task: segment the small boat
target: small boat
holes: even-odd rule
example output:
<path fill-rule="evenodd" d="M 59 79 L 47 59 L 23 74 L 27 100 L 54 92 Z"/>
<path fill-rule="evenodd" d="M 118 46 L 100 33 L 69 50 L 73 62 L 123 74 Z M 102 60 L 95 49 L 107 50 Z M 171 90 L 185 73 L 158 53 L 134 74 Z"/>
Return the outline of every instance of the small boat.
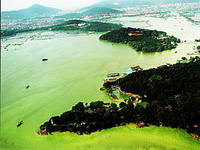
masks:
<path fill-rule="evenodd" d="M 31 86 L 27 85 L 29 86 L 26 86 L 26 90 L 27 89 Z"/>
<path fill-rule="evenodd" d="M 107 77 L 112 77 L 119 76 L 119 73 L 110 73 L 112 74 L 107 74 Z"/>
<path fill-rule="evenodd" d="M 19 127 L 23 124 L 23 120 L 21 121 L 17 124 L 17 127 Z"/>
<path fill-rule="evenodd" d="M 42 61 L 49 61 L 47 60 L 49 59 L 46 58 L 42 59 Z"/>
<path fill-rule="evenodd" d="M 109 82 L 113 82 L 117 80 L 117 78 L 106 78 L 105 80 L 104 78 L 104 83 Z"/>

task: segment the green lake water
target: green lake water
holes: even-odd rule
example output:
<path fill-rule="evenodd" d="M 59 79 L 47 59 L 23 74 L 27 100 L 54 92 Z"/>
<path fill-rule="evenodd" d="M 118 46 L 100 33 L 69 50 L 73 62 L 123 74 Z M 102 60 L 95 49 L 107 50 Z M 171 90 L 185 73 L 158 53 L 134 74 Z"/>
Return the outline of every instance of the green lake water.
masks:
<path fill-rule="evenodd" d="M 8 47 L 8 51 L 1 49 L 2 60 L 1 61 L 2 71 L 1 80 L 2 78 L 1 101 L 1 128 L 0 149 L 4 150 L 19 150 L 23 149 L 38 150 L 43 150 L 50 149 L 54 150 L 89 149 L 95 150 L 102 149 L 110 150 L 119 149 L 150 150 L 174 150 L 178 149 L 195 150 L 199 148 L 200 144 L 198 141 L 182 130 L 166 128 L 161 128 L 152 126 L 147 128 L 139 129 L 135 128 L 134 125 L 128 125 L 124 127 L 117 127 L 94 133 L 90 135 L 79 136 L 73 133 L 56 133 L 46 136 L 39 136 L 37 133 L 39 126 L 53 116 L 58 115 L 68 110 L 75 104 L 80 101 L 84 102 L 88 102 L 100 100 L 107 102 L 111 101 L 106 94 L 98 89 L 102 86 L 103 80 L 108 73 L 117 72 L 122 72 L 128 69 L 130 66 L 139 65 L 145 69 L 169 63 L 174 63 L 183 56 L 187 56 L 186 53 L 191 52 L 195 43 L 182 43 L 174 50 L 153 54 L 146 54 L 138 53 L 126 45 L 114 44 L 103 42 L 98 40 L 100 34 L 94 34 L 90 35 L 70 36 L 63 35 L 52 39 L 44 40 L 29 40 L 24 44 L 20 46 L 12 46 Z M 17 123 L 23 119 L 24 124 L 18 128 L 16 127 Z M 3 42 L 3 44 L 16 42 L 14 40 L 10 40 Z M 42 58 L 48 58 L 48 61 L 42 62 Z M 29 84 L 30 88 L 26 89 Z"/>

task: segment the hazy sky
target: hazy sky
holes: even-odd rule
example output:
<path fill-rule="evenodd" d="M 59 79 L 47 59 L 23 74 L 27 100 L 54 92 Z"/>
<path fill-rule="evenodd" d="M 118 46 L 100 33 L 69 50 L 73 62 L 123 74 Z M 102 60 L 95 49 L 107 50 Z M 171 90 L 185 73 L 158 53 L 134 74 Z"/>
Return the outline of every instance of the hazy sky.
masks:
<path fill-rule="evenodd" d="M 17 10 L 18 9 L 26 8 L 34 4 L 39 4 L 51 7 L 62 9 L 71 9 L 80 8 L 86 6 L 88 6 L 102 0 L 1 0 L 1 11 Z"/>

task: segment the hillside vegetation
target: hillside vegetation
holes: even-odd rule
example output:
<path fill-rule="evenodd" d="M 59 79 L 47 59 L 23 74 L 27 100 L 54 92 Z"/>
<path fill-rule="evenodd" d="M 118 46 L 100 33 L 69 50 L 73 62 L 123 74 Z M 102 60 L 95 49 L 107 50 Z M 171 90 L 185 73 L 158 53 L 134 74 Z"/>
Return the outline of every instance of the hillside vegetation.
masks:
<path fill-rule="evenodd" d="M 86 31 L 87 31 L 104 32 L 118 29 L 123 25 L 117 24 L 108 23 L 98 22 L 92 22 L 80 20 L 71 20 L 67 21 L 61 24 L 53 26 L 48 27 L 47 29 L 51 29 L 52 31 L 65 30 L 63 31 L 67 30 L 71 30 Z M 42 28 L 45 29 L 47 28 Z"/>
<path fill-rule="evenodd" d="M 180 39 L 178 39 L 173 36 L 168 36 L 166 33 L 166 32 L 154 30 L 141 29 L 137 28 L 133 28 L 127 27 L 129 28 L 119 28 L 121 29 L 111 31 L 99 37 L 101 38 L 98 39 L 116 43 L 121 43 L 126 44 L 130 46 L 138 51 L 147 52 L 160 52 L 165 50 L 169 50 L 177 47 L 177 43 L 180 43 Z"/>
<path fill-rule="evenodd" d="M 200 97 L 199 99 L 200 91 L 200 61 L 199 57 L 192 58 L 192 62 L 183 64 L 179 63 L 171 66 L 164 66 L 154 69 L 133 73 L 112 83 L 108 82 L 104 84 L 104 87 L 110 91 L 114 85 L 120 87 L 123 91 L 140 94 L 142 102 L 135 105 L 131 99 L 127 100 L 127 102 L 121 102 L 118 107 L 115 103 L 105 103 L 101 101 L 92 102 L 89 104 L 84 104 L 80 102 L 71 108 L 71 110 L 65 112 L 59 116 L 55 116 L 51 118 L 40 127 L 41 131 L 44 131 L 48 134 L 52 132 L 58 131 L 62 132 L 67 131 L 74 132 L 78 134 L 89 134 L 96 131 L 130 123 L 135 123 L 144 126 L 150 124 L 160 126 L 165 126 L 177 128 L 187 129 L 188 132 L 196 135 L 200 135 L 200 122 L 199 118 L 200 114 Z"/>
<path fill-rule="evenodd" d="M 15 34 L 20 33 L 32 31 L 72 31 L 87 32 L 91 31 L 96 32 L 105 32 L 118 29 L 122 27 L 122 25 L 120 24 L 105 23 L 101 22 L 91 22 L 80 20 L 70 20 L 63 23 L 57 25 L 45 27 L 40 28 L 28 29 L 9 30 L 5 30 L 1 31 L 1 36 L 8 36 L 17 35 Z"/>

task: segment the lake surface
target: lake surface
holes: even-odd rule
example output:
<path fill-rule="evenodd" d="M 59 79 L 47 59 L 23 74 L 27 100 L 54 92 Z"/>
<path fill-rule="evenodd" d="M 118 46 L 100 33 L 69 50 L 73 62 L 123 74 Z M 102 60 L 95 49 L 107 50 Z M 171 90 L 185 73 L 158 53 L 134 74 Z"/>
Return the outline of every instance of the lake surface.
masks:
<path fill-rule="evenodd" d="M 12 44 L 6 49 L 2 49 L 2 81 L 1 104 L 1 136 L 0 145 L 1 149 L 9 150 L 18 149 L 36 149 L 40 150 L 49 149 L 125 149 L 146 149 L 147 147 L 153 150 L 159 149 L 186 148 L 195 149 L 199 146 L 199 142 L 193 138 L 184 131 L 175 129 L 166 128 L 150 127 L 142 129 L 137 129 L 132 125 L 114 128 L 94 133 L 90 135 L 79 136 L 73 133 L 54 133 L 54 135 L 44 136 L 39 136 L 37 133 L 39 126 L 53 116 L 58 115 L 69 109 L 79 101 L 88 102 L 100 100 L 107 102 L 112 102 L 106 95 L 98 89 L 102 86 L 103 80 L 108 73 L 117 72 L 122 72 L 126 70 L 131 66 L 138 65 L 146 69 L 169 63 L 174 63 L 179 59 L 184 56 L 188 57 L 186 53 L 193 51 L 194 42 L 181 43 L 176 49 L 159 53 L 155 53 L 147 54 L 139 53 L 125 45 L 115 44 L 99 41 L 100 34 L 94 34 L 88 35 L 84 34 L 76 36 L 71 36 L 63 34 L 47 39 L 42 40 L 37 32 L 34 40 L 27 40 L 23 45 L 11 45 L 20 42 L 27 37 L 26 33 L 13 38 L 3 41 L 3 45 Z M 24 124 L 18 128 L 16 127 L 17 123 L 23 119 Z M 48 61 L 44 62 L 41 60 L 48 57 Z M 172 145 L 166 145 L 167 140 Z M 45 35 L 49 33 L 41 33 Z M 25 88 L 29 85 L 28 89 Z"/>

